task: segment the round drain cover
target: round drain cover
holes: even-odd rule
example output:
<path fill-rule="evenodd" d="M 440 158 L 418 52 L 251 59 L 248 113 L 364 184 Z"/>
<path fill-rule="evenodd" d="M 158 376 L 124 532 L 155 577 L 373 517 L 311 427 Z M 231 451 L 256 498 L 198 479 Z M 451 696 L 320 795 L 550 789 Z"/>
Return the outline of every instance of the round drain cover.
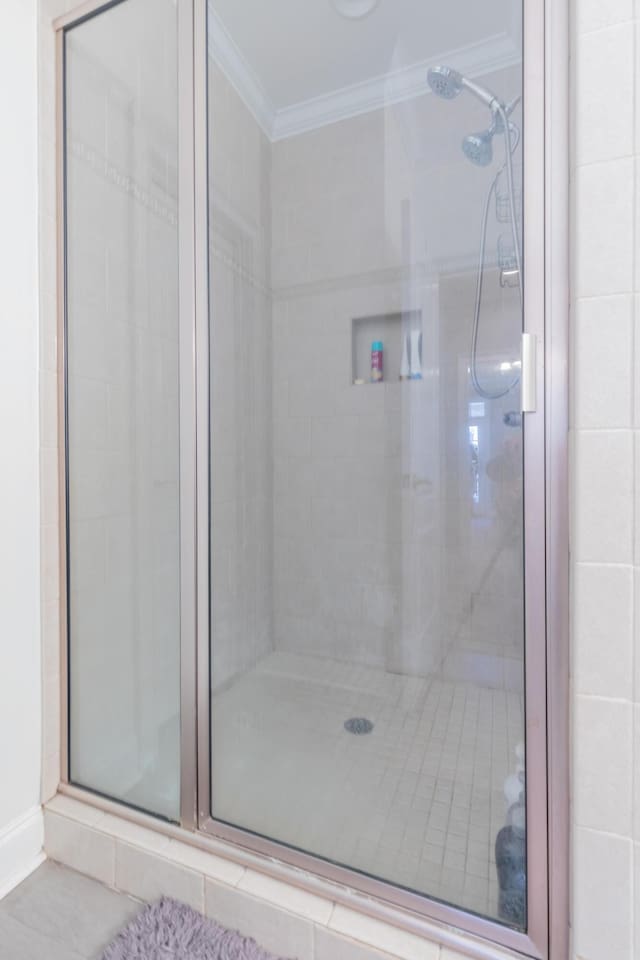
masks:
<path fill-rule="evenodd" d="M 344 723 L 344 727 L 347 732 L 357 735 L 369 734 L 373 729 L 374 725 L 368 718 L 355 717 L 349 719 Z"/>

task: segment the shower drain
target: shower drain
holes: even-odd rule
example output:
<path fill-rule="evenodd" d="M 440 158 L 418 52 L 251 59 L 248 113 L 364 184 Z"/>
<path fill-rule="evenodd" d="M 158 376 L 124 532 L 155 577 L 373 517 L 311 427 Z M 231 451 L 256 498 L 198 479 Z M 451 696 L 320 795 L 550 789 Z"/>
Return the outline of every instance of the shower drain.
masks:
<path fill-rule="evenodd" d="M 374 724 L 369 719 L 360 717 L 355 717 L 345 720 L 344 727 L 347 732 L 357 735 L 363 735 L 368 734 L 373 730 Z"/>

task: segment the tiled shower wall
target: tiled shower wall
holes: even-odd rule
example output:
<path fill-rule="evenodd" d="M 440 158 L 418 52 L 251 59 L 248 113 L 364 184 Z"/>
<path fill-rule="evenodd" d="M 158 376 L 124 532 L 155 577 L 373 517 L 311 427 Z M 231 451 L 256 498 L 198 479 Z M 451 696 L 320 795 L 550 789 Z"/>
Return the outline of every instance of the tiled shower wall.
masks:
<path fill-rule="evenodd" d="M 213 647 L 213 684 L 216 689 L 250 668 L 272 648 L 273 490 L 271 363 L 272 330 L 270 277 L 271 211 L 271 144 L 222 71 L 210 62 L 210 165 L 209 169 L 211 312 L 211 488 L 212 540 L 211 544 L 212 616 L 217 641 Z"/>
<path fill-rule="evenodd" d="M 471 329 L 476 279 L 475 268 L 439 276 L 439 340 L 441 496 L 440 503 L 443 527 L 441 543 L 441 595 L 442 671 L 445 678 L 522 693 L 524 640 L 522 556 L 522 431 L 505 425 L 504 417 L 518 406 L 517 392 L 493 400 L 482 400 L 471 383 L 468 370 Z M 496 271 L 488 269 L 484 287 L 481 317 L 481 357 L 490 356 L 495 364 L 510 362 L 519 352 L 518 291 L 502 291 Z M 470 470 L 468 426 L 476 427 L 478 438 L 477 472 Z M 479 367 L 481 381 L 488 389 L 496 389 L 482 362 Z M 469 409 L 479 409 L 481 416 L 470 418 Z"/>
<path fill-rule="evenodd" d="M 639 4 L 628 0 L 604 3 L 575 0 L 573 34 L 575 56 L 572 68 L 574 95 L 572 338 L 573 375 L 572 404 L 573 496 L 572 534 L 573 894 L 573 956 L 582 960 L 629 960 L 640 955 L 640 480 L 640 339 L 638 335 L 638 295 L 640 291 L 640 261 L 637 241 L 640 149 L 638 120 L 640 105 L 637 43 Z"/>
<path fill-rule="evenodd" d="M 402 198 L 416 203 L 399 108 L 375 111 L 273 144 L 273 233 L 274 545 L 274 640 L 276 648 L 423 675 L 439 665 L 438 594 L 439 570 L 437 497 L 439 488 L 437 380 L 429 374 L 435 361 L 436 302 L 424 268 L 424 252 L 403 235 Z M 384 384 L 353 386 L 352 322 L 359 318 L 401 313 L 402 309 L 419 312 L 425 345 L 425 381 L 402 384 L 389 363 Z"/>
<path fill-rule="evenodd" d="M 435 97 L 420 97 L 275 143 L 273 147 L 272 225 L 274 428 L 274 641 L 276 648 L 344 659 L 403 673 L 425 675 L 442 669 L 448 678 L 522 690 L 521 479 L 520 431 L 505 427 L 502 416 L 518 402 L 511 396 L 484 404 L 481 420 L 469 420 L 469 402 L 478 398 L 469 385 L 468 364 L 476 278 L 478 231 L 488 182 L 487 171 L 471 166 L 460 151 L 458 133 L 484 122 L 483 106 L 462 97 L 455 113 Z M 368 379 L 368 368 L 352 364 L 352 322 L 358 318 L 416 310 L 423 333 L 423 383 L 398 384 L 399 346 L 389 351 L 401 330 L 385 329 L 385 385 L 352 386 L 353 375 Z M 519 353 L 519 309 L 516 291 L 502 291 L 495 274 L 485 283 L 481 351 L 498 365 Z M 467 424 L 476 423 L 480 438 L 479 485 L 474 503 Z M 518 69 L 508 69 L 486 79 L 490 86 L 513 97 L 521 82 Z M 501 227 L 492 216 L 489 228 L 489 257 L 493 256 Z M 371 338 L 356 351 L 360 361 Z"/>

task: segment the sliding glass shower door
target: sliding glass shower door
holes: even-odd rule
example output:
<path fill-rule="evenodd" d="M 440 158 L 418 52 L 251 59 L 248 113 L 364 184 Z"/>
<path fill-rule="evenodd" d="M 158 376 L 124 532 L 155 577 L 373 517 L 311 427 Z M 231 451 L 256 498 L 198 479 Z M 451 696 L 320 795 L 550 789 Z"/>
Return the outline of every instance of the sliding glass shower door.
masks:
<path fill-rule="evenodd" d="M 521 928 L 527 927 L 524 708 L 524 492 L 521 340 L 523 327 L 522 26 L 519 6 L 503 0 L 488 4 L 320 0 L 303 4 L 218 0 L 209 5 L 209 101 L 211 697 L 211 830 L 272 853 L 286 845 L 296 863 L 310 864 L 307 855 Z"/>

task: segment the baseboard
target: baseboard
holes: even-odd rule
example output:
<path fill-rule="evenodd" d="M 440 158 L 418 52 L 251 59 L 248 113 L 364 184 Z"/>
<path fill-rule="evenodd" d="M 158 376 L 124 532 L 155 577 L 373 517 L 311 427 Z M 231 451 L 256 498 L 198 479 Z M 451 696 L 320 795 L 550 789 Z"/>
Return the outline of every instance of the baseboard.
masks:
<path fill-rule="evenodd" d="M 12 822 L 0 832 L 0 900 L 20 883 L 44 861 L 45 857 L 43 848 L 44 836 L 44 825 L 42 808 L 38 805 Z"/>

